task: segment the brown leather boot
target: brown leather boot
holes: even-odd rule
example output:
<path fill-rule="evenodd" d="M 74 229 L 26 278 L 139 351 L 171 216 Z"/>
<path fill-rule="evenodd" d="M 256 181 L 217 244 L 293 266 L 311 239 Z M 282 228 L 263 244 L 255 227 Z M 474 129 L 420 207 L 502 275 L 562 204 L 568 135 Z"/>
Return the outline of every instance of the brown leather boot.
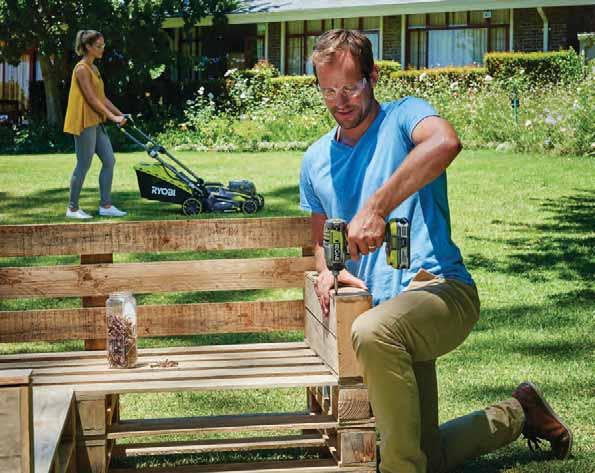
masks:
<path fill-rule="evenodd" d="M 537 386 L 527 381 L 520 384 L 511 395 L 518 400 L 523 408 L 525 415 L 525 424 L 522 432 L 524 436 L 528 441 L 529 448 L 533 451 L 540 448 L 541 439 L 547 440 L 551 445 L 553 455 L 559 459 L 567 459 L 571 453 L 573 434 L 556 414 L 544 398 Z"/>

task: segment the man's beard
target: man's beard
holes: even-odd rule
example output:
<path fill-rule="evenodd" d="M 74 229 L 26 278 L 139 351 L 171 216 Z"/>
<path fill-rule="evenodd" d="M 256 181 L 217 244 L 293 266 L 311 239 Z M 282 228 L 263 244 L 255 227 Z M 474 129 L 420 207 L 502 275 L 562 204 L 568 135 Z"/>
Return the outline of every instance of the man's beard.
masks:
<path fill-rule="evenodd" d="M 345 130 L 351 129 L 355 128 L 361 124 L 371 112 L 373 108 L 374 101 L 372 97 L 367 108 L 354 108 L 349 110 L 352 112 L 356 112 L 354 116 L 348 120 L 345 120 L 338 118 L 336 108 L 332 110 L 332 114 L 335 119 L 340 127 Z"/>

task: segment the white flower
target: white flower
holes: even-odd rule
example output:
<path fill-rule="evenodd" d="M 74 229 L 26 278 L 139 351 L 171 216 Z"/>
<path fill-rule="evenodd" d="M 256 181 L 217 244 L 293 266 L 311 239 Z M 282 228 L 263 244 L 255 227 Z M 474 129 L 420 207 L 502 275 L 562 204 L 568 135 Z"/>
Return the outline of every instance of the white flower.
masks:
<path fill-rule="evenodd" d="M 493 81 L 493 77 L 488 74 L 484 77 L 484 81 L 489 83 Z"/>
<path fill-rule="evenodd" d="M 557 124 L 558 122 L 558 121 L 552 114 L 548 114 L 544 121 L 545 123 L 545 124 L 553 126 Z"/>
<path fill-rule="evenodd" d="M 201 86 L 198 91 L 198 94 L 202 96 L 204 93 L 204 88 L 205 87 Z"/>
<path fill-rule="evenodd" d="M 429 75 L 425 72 L 423 72 L 419 77 L 419 81 L 424 81 L 428 76 Z"/>
<path fill-rule="evenodd" d="M 243 91 L 240 95 L 240 99 L 245 99 L 246 97 L 246 95 Z"/>
<path fill-rule="evenodd" d="M 579 102 L 575 100 L 572 107 L 575 111 L 580 109 L 581 108 Z"/>
<path fill-rule="evenodd" d="M 458 89 L 458 83 L 459 82 L 455 81 L 450 84 L 450 88 L 451 90 L 455 90 Z"/>
<path fill-rule="evenodd" d="M 237 71 L 237 68 L 234 68 L 227 70 L 224 75 L 224 77 L 227 77 L 231 75 Z"/>
<path fill-rule="evenodd" d="M 208 96 L 209 100 L 213 100 L 214 98 L 214 94 L 211 92 L 209 92 Z"/>
<path fill-rule="evenodd" d="M 526 127 L 531 127 L 532 125 L 532 121 L 530 120 L 526 120 L 525 124 L 523 125 Z"/>

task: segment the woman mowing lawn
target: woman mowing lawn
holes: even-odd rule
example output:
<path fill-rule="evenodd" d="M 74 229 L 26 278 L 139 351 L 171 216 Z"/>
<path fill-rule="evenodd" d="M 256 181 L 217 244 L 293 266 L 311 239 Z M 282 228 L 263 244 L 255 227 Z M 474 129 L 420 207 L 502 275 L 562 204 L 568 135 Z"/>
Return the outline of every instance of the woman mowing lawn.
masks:
<path fill-rule="evenodd" d="M 77 161 L 70 183 L 70 200 L 65 217 L 79 219 L 91 219 L 91 215 L 79 208 L 79 197 L 84 180 L 90 166 L 93 155 L 97 153 L 102 162 L 102 166 L 99 177 L 100 197 L 99 216 L 120 217 L 127 214 L 111 204 L 111 190 L 115 160 L 112 146 L 103 124 L 108 119 L 121 126 L 127 121 L 124 115 L 105 95 L 103 82 L 94 61 L 102 58 L 105 47 L 104 37 L 100 32 L 93 30 L 82 30 L 77 33 L 75 43 L 75 52 L 83 58 L 75 65 L 72 76 L 64 127 L 64 132 L 74 135 L 75 149 Z"/>

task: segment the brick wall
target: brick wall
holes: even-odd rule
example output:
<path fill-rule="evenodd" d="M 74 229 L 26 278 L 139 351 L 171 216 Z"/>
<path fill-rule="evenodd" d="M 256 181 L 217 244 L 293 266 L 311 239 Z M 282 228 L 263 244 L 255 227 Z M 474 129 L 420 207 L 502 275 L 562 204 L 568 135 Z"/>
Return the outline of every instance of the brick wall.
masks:
<path fill-rule="evenodd" d="M 523 51 L 527 52 L 543 50 L 543 23 L 535 7 L 528 9 L 514 9 L 514 51 Z"/>
<path fill-rule="evenodd" d="M 571 47 L 578 51 L 578 45 L 577 32 L 595 31 L 595 6 L 579 6 L 575 7 L 559 7 L 543 8 L 549 24 L 548 50 L 554 51 Z M 536 8 L 528 9 L 514 9 L 514 51 L 543 51 L 543 22 Z"/>
<path fill-rule="evenodd" d="M 269 23 L 268 28 L 268 50 L 269 62 L 275 66 L 279 70 L 281 70 L 280 64 L 281 58 L 281 23 Z"/>
<path fill-rule="evenodd" d="M 401 53 L 401 16 L 385 16 L 383 19 L 383 59 L 388 60 L 393 60 L 402 62 L 400 57 Z"/>

